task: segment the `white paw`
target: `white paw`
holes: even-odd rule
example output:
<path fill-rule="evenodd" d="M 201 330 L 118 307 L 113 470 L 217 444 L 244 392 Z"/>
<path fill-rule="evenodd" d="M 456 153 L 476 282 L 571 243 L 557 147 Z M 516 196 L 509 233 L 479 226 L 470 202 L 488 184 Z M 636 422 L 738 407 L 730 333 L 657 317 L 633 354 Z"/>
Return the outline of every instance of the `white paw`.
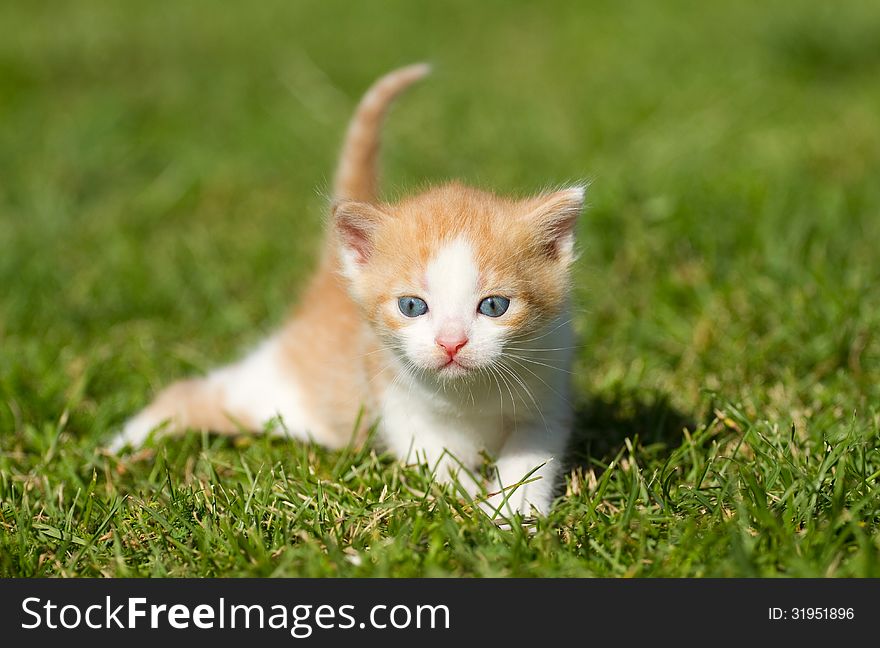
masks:
<path fill-rule="evenodd" d="M 507 493 L 496 492 L 480 503 L 480 507 L 490 518 L 494 519 L 502 517 L 506 518 L 511 516 L 515 513 L 520 513 L 525 516 L 529 513 L 529 509 L 523 510 L 523 506 L 517 506 L 517 501 L 522 499 L 515 493 L 511 495 L 506 501 Z"/>
<path fill-rule="evenodd" d="M 162 426 L 164 421 L 158 420 L 144 412 L 143 412 L 128 420 L 123 427 L 122 431 L 115 435 L 107 447 L 108 451 L 114 454 L 118 454 L 127 446 L 133 449 L 136 449 L 143 445 L 152 432 Z"/>
<path fill-rule="evenodd" d="M 500 517 L 508 518 L 518 514 L 524 517 L 529 517 L 536 513 L 540 515 L 546 515 L 550 502 L 546 501 L 535 489 L 529 489 L 527 485 L 520 485 L 519 487 L 506 489 L 500 492 L 494 492 L 485 500 L 480 503 L 482 510 L 491 518 L 495 519 Z"/>

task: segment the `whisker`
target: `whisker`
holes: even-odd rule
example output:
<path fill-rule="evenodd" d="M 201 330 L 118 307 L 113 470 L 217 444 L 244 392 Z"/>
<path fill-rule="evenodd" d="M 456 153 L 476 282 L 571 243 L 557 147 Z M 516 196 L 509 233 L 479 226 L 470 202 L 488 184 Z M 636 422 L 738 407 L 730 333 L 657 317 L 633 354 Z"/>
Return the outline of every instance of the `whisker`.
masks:
<path fill-rule="evenodd" d="M 493 368 L 492 368 L 490 364 L 487 368 L 492 370 L 491 376 L 492 376 L 498 389 L 500 402 L 500 406 L 502 411 L 504 406 L 503 395 L 500 383 L 497 377 Z"/>
<path fill-rule="evenodd" d="M 378 348 L 363 354 L 356 356 L 360 359 L 362 359 L 378 353 L 385 352 L 393 353 L 394 351 L 403 352 L 404 350 L 403 345 L 396 343 L 389 343 L 387 344 L 380 344 Z"/>
<path fill-rule="evenodd" d="M 514 396 L 513 390 L 508 380 L 504 376 L 498 369 L 493 367 L 493 370 L 497 372 L 499 376 L 504 383 L 507 389 L 511 399 L 511 404 L 513 411 L 514 421 L 516 421 L 516 400 Z M 501 404 L 503 409 L 503 398 L 502 396 Z M 500 391 L 500 384 L 499 386 L 499 393 Z"/>
<path fill-rule="evenodd" d="M 387 362 L 370 377 L 367 383 L 367 387 L 371 386 L 374 381 L 388 370 L 397 363 L 397 357 L 393 357 Z M 404 360 L 404 363 L 399 368 L 405 368 L 406 364 Z"/>
<path fill-rule="evenodd" d="M 505 385 L 506 385 L 511 397 L 512 406 L 513 410 L 513 414 L 514 434 L 516 435 L 518 432 L 518 419 L 516 413 L 516 399 L 514 398 L 513 391 L 514 391 L 511 386 L 507 379 L 504 379 Z M 523 403 L 527 410 L 529 409 L 524 400 L 522 397 Z"/>
<path fill-rule="evenodd" d="M 575 375 L 573 372 L 567 369 L 535 360 L 527 357 L 509 353 L 505 356 L 515 359 L 533 364 L 538 365 L 545 367 L 571 375 Z"/>
<path fill-rule="evenodd" d="M 586 348 L 586 344 L 563 347 L 541 348 L 531 348 L 508 346 L 505 348 L 512 350 L 526 352 L 545 352 L 569 350 L 574 350 Z"/>
<path fill-rule="evenodd" d="M 512 358 L 513 362 L 515 362 L 518 366 L 527 371 L 539 380 L 549 389 L 555 394 L 561 398 L 567 404 L 571 407 L 574 407 L 570 401 L 551 386 L 539 375 L 533 371 L 524 364 L 515 359 Z"/>
<path fill-rule="evenodd" d="M 536 400 L 532 392 L 521 376 L 519 376 L 513 368 L 501 362 L 498 366 L 504 369 L 506 373 L 518 383 L 529 397 L 534 405 L 544 424 L 546 430 L 549 434 L 549 427 L 541 409 Z"/>
<path fill-rule="evenodd" d="M 530 342 L 544 338 L 553 333 L 562 327 L 573 322 L 573 318 L 568 318 L 568 319 L 558 324 L 553 328 L 551 330 L 547 331 L 540 335 L 526 339 L 523 339 L 515 336 L 512 338 L 521 342 Z"/>

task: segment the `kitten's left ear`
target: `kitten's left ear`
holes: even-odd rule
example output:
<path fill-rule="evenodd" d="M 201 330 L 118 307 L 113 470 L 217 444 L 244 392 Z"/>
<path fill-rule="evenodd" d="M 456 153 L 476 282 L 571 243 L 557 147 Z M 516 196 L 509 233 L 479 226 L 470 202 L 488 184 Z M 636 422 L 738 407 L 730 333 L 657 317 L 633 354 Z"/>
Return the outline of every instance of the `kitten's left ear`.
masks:
<path fill-rule="evenodd" d="M 584 207 L 585 187 L 575 186 L 541 196 L 532 201 L 531 208 L 526 218 L 536 229 L 547 252 L 551 257 L 565 261 L 571 261 L 573 257 L 575 224 Z"/>

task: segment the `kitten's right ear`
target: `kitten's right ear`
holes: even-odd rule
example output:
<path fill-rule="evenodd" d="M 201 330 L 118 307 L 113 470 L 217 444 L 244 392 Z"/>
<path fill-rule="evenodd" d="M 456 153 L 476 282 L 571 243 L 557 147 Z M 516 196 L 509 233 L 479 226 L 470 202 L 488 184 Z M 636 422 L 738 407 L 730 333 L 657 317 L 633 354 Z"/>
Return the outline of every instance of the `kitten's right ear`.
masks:
<path fill-rule="evenodd" d="M 334 201 L 331 209 L 333 225 L 343 249 L 341 250 L 346 266 L 350 265 L 355 266 L 364 264 L 372 254 L 374 247 L 374 236 L 379 225 L 385 217 L 385 213 L 373 206 L 362 202 L 347 200 Z"/>

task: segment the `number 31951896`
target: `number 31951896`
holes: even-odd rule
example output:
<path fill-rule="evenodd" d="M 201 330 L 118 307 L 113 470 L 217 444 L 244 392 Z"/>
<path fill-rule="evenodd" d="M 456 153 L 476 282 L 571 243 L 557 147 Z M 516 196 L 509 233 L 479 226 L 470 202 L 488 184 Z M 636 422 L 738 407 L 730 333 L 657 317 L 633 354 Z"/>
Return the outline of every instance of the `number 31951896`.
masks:
<path fill-rule="evenodd" d="M 854 608 L 832 607 L 794 607 L 786 609 L 777 607 L 770 607 L 768 610 L 768 618 L 771 620 L 852 620 L 854 617 Z"/>

